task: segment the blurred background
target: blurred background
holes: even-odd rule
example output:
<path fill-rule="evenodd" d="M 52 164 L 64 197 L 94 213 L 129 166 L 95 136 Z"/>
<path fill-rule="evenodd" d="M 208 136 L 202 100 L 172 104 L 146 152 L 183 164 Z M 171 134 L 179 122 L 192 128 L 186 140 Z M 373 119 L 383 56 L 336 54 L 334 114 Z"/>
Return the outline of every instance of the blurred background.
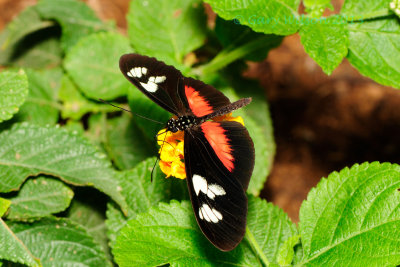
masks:
<path fill-rule="evenodd" d="M 347 166 L 368 161 L 385 161 L 400 164 L 400 91 L 393 88 L 382 86 L 359 74 L 345 59 L 330 77 L 324 74 L 320 68 L 305 52 L 300 42 L 299 34 L 284 38 L 282 45 L 271 51 L 266 59 L 260 63 L 248 62 L 249 68 L 243 75 L 258 80 L 266 93 L 271 111 L 277 148 L 273 168 L 261 196 L 277 205 L 287 212 L 294 222 L 298 222 L 298 212 L 302 201 L 306 198 L 309 191 L 322 177 L 326 177 L 332 171 L 338 171 Z M 86 2 L 103 20 L 114 20 L 122 33 L 126 32 L 126 17 L 130 0 L 87 0 Z M 36 0 L 0 0 L 0 31 L 4 28 L 11 19 L 26 7 L 35 4 Z M 206 7 L 209 18 L 209 23 L 212 27 L 215 16 L 210 8 Z M 343 1 L 333 0 L 335 9 L 332 13 L 338 13 Z"/>

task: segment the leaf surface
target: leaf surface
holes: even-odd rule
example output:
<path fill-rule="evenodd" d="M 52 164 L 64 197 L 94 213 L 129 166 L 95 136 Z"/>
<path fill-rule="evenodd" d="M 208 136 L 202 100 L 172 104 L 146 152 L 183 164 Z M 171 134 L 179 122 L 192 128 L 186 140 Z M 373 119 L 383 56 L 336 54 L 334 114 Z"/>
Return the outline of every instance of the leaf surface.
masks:
<path fill-rule="evenodd" d="M 226 20 L 234 20 L 238 23 L 248 26 L 257 32 L 262 32 L 266 34 L 289 35 L 294 33 L 298 30 L 299 26 L 297 9 L 298 9 L 300 1 L 298 0 L 271 0 L 267 2 L 262 0 L 249 1 L 245 0 L 229 1 L 231 0 L 206 0 L 205 2 L 211 5 L 213 11 Z"/>
<path fill-rule="evenodd" d="M 0 217 L 0 259 L 10 261 L 16 263 L 21 263 L 29 266 L 36 267 L 41 266 L 39 260 L 33 256 L 29 249 L 25 246 L 23 242 L 18 238 L 4 221 Z"/>
<path fill-rule="evenodd" d="M 10 198 L 12 202 L 6 219 L 17 219 L 19 220 L 46 216 L 63 211 L 68 207 L 74 194 L 72 190 L 61 181 L 41 176 L 37 178 L 27 180 L 22 187 L 17 196 Z"/>
<path fill-rule="evenodd" d="M 127 90 L 131 85 L 120 72 L 119 65 L 119 60 L 120 56 L 126 53 L 132 52 L 128 40 L 120 34 L 108 32 L 110 33 L 99 33 L 88 36 L 80 40 L 67 54 L 64 65 L 68 73 L 79 88 L 86 96 L 97 100 L 100 98 L 108 100 L 126 94 Z"/>
<path fill-rule="evenodd" d="M 305 24 L 302 25 L 299 32 L 301 37 L 301 41 L 305 50 L 318 64 L 323 70 L 323 71 L 329 75 L 341 62 L 343 58 L 347 55 L 348 49 L 348 38 L 347 21 L 339 15 L 323 18 L 304 18 Z"/>
<path fill-rule="evenodd" d="M 278 254 L 279 246 L 289 237 L 298 232 L 296 228 L 282 211 L 264 201 L 251 196 L 249 198 L 248 231 L 254 237 L 250 239 L 246 237 L 232 252 L 221 252 L 206 239 L 197 225 L 190 203 L 185 201 L 181 203 L 173 201 L 169 204 L 161 203 L 158 207 L 152 208 L 146 213 L 139 214 L 135 220 L 131 220 L 121 231 L 116 243 L 114 253 L 117 263 L 121 266 L 128 266 L 133 264 L 147 266 L 161 265 L 169 263 L 173 266 L 191 266 L 195 264 L 203 266 L 262 266 L 252 247 L 257 247 L 263 253 L 263 257 L 270 257 L 274 262 Z"/>
<path fill-rule="evenodd" d="M 27 177 L 37 175 L 43 173 L 52 175 L 60 178 L 64 181 L 76 185 L 91 185 L 110 196 L 124 209 L 126 208 L 126 203 L 120 192 L 120 187 L 118 183 L 115 179 L 115 174 L 108 161 L 104 159 L 104 155 L 97 152 L 95 148 L 85 139 L 57 127 L 43 127 L 25 123 L 21 124 L 16 124 L 11 130 L 3 132 L 0 135 L 0 172 L 0 192 L 9 192 L 18 189 Z"/>
<path fill-rule="evenodd" d="M 365 21 L 358 23 L 349 24 L 349 53 L 347 57 L 351 64 L 359 70 L 361 74 L 367 76 L 384 85 L 392 86 L 400 90 L 400 23 L 395 16 L 385 19 L 380 19 Z"/>
<path fill-rule="evenodd" d="M 374 162 L 354 165 L 351 169 L 346 168 L 338 173 L 334 172 L 326 179 L 321 180 L 317 187 L 311 190 L 306 201 L 302 205 L 300 211 L 300 231 L 303 248 L 303 260 L 298 264 L 307 265 L 327 266 L 331 265 L 348 266 L 394 266 L 400 264 L 400 190 L 400 166 L 393 164 Z"/>
<path fill-rule="evenodd" d="M 31 250 L 34 255 L 39 257 L 44 267 L 71 266 L 112 266 L 106 258 L 104 253 L 101 249 L 81 226 L 66 219 L 59 219 L 50 217 L 31 223 L 11 223 L 10 228 L 21 241 Z"/>
<path fill-rule="evenodd" d="M 38 4 L 35 7 L 38 11 L 41 17 L 45 19 L 54 19 L 62 26 L 62 35 L 61 40 L 63 49 L 66 50 L 70 49 L 74 45 L 83 37 L 99 31 L 109 29 L 109 27 L 105 24 L 95 15 L 94 11 L 83 2 L 75 0 L 40 0 Z"/>
<path fill-rule="evenodd" d="M 156 57 L 157 59 L 176 66 L 182 65 L 184 56 L 202 45 L 206 37 L 206 18 L 201 0 L 175 0 L 171 1 L 155 0 L 150 1 L 142 0 L 138 1 L 131 1 L 130 9 L 127 17 L 128 23 L 128 32 L 129 38 L 136 51 L 142 54 Z"/>
<path fill-rule="evenodd" d="M 28 82 L 27 77 L 24 71 L 20 70 L 21 71 L 4 71 L 0 73 L 0 122 L 10 119 L 15 113 L 19 111 L 19 107 L 23 104 L 28 94 Z"/>

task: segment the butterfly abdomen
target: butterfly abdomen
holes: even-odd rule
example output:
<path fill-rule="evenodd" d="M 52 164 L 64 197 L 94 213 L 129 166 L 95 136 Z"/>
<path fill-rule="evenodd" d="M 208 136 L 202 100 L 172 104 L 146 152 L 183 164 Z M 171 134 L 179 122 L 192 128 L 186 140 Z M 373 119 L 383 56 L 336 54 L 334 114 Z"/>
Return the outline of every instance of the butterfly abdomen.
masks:
<path fill-rule="evenodd" d="M 211 113 L 200 118 L 203 122 L 207 120 L 211 119 L 215 117 L 224 115 L 238 109 L 243 107 L 249 104 L 252 100 L 251 98 L 243 98 L 219 109 Z"/>

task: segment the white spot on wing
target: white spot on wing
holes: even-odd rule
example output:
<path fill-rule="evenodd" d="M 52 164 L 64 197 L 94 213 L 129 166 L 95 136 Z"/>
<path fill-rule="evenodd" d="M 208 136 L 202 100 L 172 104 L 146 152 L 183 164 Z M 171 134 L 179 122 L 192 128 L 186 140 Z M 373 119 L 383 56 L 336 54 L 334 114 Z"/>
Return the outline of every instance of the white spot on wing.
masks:
<path fill-rule="evenodd" d="M 223 217 L 221 213 L 218 211 L 214 209 L 212 209 L 213 212 L 219 220 L 222 220 Z"/>
<path fill-rule="evenodd" d="M 158 87 L 157 84 L 153 83 L 155 82 L 147 81 L 149 82 L 145 83 L 140 82 L 140 83 L 143 87 L 143 88 L 149 92 L 153 93 L 157 91 Z"/>
<path fill-rule="evenodd" d="M 204 219 L 209 222 L 218 223 L 223 217 L 221 213 L 213 208 L 212 210 L 208 204 L 203 204 L 199 211 L 199 215 L 200 219 Z"/>
<path fill-rule="evenodd" d="M 137 77 L 138 75 L 136 71 L 136 68 L 133 68 L 132 67 L 131 72 L 133 75 L 133 77 Z"/>
<path fill-rule="evenodd" d="M 139 67 L 135 68 L 135 72 L 138 78 L 140 78 L 142 75 L 141 69 L 142 68 Z"/>
<path fill-rule="evenodd" d="M 149 81 L 154 83 L 155 82 L 155 78 L 157 77 L 151 76 L 149 79 Z"/>
<path fill-rule="evenodd" d="M 199 192 L 202 191 L 204 193 L 208 192 L 207 191 L 207 183 L 206 179 L 200 176 L 201 175 L 194 174 L 193 177 L 192 182 L 193 180 L 193 185 L 196 195 L 199 195 Z"/>
<path fill-rule="evenodd" d="M 155 79 L 155 83 L 161 83 L 165 81 L 166 80 L 166 76 L 157 76 Z"/>
<path fill-rule="evenodd" d="M 199 195 L 200 191 L 207 195 L 210 199 L 214 199 L 216 195 L 217 196 L 221 196 L 226 194 L 226 192 L 221 186 L 216 184 L 212 184 L 208 185 L 207 180 L 203 177 L 197 174 L 194 174 L 192 179 L 193 185 L 196 195 Z"/>
<path fill-rule="evenodd" d="M 133 76 L 130 71 L 128 73 L 127 71 L 127 75 L 130 77 L 134 77 Z"/>
<path fill-rule="evenodd" d="M 215 198 L 215 194 L 209 190 L 207 191 L 207 195 L 210 199 L 214 199 Z"/>
<path fill-rule="evenodd" d="M 215 184 L 211 184 L 210 186 L 209 184 L 208 190 L 212 192 L 214 194 L 218 196 L 225 195 L 226 193 L 224 189 L 219 185 Z"/>
<path fill-rule="evenodd" d="M 206 221 L 211 222 L 211 219 L 209 218 L 207 213 L 205 211 L 203 206 L 202 208 L 201 206 L 200 211 L 202 215 L 202 216 Z"/>
<path fill-rule="evenodd" d="M 147 73 L 147 68 L 143 67 L 141 69 L 141 73 L 144 75 L 148 74 Z"/>

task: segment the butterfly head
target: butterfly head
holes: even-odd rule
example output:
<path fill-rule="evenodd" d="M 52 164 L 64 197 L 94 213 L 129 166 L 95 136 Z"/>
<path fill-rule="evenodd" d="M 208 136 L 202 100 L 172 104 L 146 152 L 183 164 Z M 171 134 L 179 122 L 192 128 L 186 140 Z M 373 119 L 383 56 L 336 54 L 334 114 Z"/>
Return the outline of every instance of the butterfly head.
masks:
<path fill-rule="evenodd" d="M 177 124 L 177 119 L 173 118 L 172 118 L 168 120 L 167 125 L 167 131 L 171 131 L 171 132 L 175 133 L 180 130 L 178 129 Z"/>

